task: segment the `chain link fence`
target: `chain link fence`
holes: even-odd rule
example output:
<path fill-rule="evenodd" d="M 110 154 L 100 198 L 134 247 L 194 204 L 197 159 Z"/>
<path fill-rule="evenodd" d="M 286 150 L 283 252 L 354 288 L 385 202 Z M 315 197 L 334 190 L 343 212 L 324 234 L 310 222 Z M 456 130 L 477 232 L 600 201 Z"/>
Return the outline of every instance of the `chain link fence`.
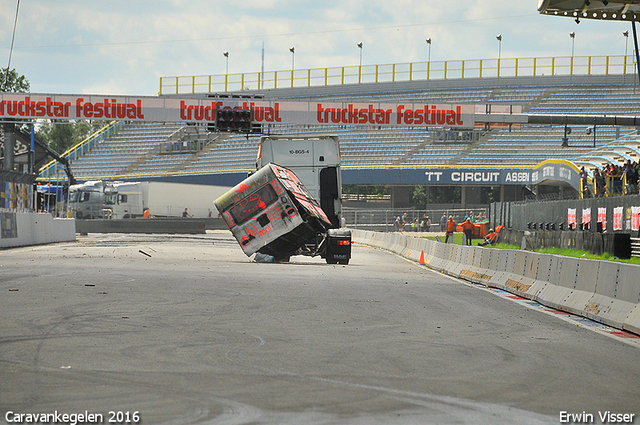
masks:
<path fill-rule="evenodd" d="M 444 209 L 446 208 L 417 210 L 418 209 L 367 209 L 343 208 L 342 213 L 349 228 L 382 232 L 392 232 L 396 231 L 395 225 L 396 217 L 401 219 L 405 216 L 404 231 L 420 231 L 439 232 L 444 231 L 444 227 L 441 228 L 441 219 L 443 215 L 447 218 L 452 215 L 457 223 L 461 222 L 470 210 L 458 208 Z M 472 210 L 475 215 L 482 213 L 486 218 L 488 209 L 482 208 Z M 429 229 L 426 228 L 427 216 L 431 221 L 431 225 Z M 417 218 L 417 228 L 411 226 L 411 223 L 416 223 Z M 423 226 L 419 225 L 424 222 Z"/>

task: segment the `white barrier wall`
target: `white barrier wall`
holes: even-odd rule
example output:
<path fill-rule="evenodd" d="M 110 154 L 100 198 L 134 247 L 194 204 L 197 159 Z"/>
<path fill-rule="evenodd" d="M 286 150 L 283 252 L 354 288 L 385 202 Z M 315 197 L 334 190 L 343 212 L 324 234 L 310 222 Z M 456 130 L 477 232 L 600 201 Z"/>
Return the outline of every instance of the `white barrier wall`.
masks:
<path fill-rule="evenodd" d="M 76 241 L 75 219 L 63 219 L 53 218 L 50 214 L 44 213 L 25 213 L 17 212 L 15 213 L 1 213 L 2 220 L 0 238 L 0 248 L 4 248 L 35 245 L 59 242 Z"/>
<path fill-rule="evenodd" d="M 379 233 L 367 231 L 352 230 L 354 242 L 380 247 L 416 261 L 423 255 L 427 266 L 450 275 L 481 284 L 502 289 L 559 310 L 566 311 L 617 328 L 640 334 L 640 266 L 630 264 L 574 258 L 517 250 L 501 250 L 476 246 L 471 247 L 449 244 L 397 234 Z"/>

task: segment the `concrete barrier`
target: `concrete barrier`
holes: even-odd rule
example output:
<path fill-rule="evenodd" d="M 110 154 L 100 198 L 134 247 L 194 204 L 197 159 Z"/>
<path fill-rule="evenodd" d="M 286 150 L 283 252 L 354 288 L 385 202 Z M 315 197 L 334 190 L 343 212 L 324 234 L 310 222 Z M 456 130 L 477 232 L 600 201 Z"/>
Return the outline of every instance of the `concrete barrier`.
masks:
<path fill-rule="evenodd" d="M 450 275 L 459 276 L 464 273 L 468 273 L 472 263 L 474 254 L 471 247 L 462 245 L 457 248 L 452 254 L 454 258 L 451 258 L 451 267 L 447 270 Z"/>
<path fill-rule="evenodd" d="M 511 251 L 510 253 L 513 257 L 513 265 L 509 272 L 509 274 L 504 276 L 503 283 L 505 289 L 519 296 L 527 298 L 533 298 L 527 293 L 533 284 L 535 279 L 531 276 L 530 269 L 536 261 L 535 257 L 526 251 Z M 537 273 L 537 264 L 535 269 Z"/>
<path fill-rule="evenodd" d="M 435 249 L 438 244 L 433 242 L 433 241 L 425 239 L 423 243 L 425 251 L 425 265 L 432 267 L 433 267 L 432 263 L 434 259 L 434 255 Z"/>
<path fill-rule="evenodd" d="M 487 248 L 482 248 L 478 247 L 473 249 L 474 253 L 474 257 L 472 265 L 470 269 L 473 274 L 470 278 L 474 283 L 490 286 L 490 281 L 494 274 L 497 267 L 498 255 L 498 250 Z"/>
<path fill-rule="evenodd" d="M 406 245 L 404 249 L 404 254 L 403 256 L 417 262 L 420 258 L 422 251 L 423 253 L 426 246 L 425 240 L 420 238 L 408 238 Z"/>
<path fill-rule="evenodd" d="M 492 281 L 495 287 L 505 290 L 509 290 L 506 282 L 514 276 L 515 254 L 518 252 L 514 250 L 501 250 L 501 256 L 499 264 L 499 273 L 497 273 Z"/>
<path fill-rule="evenodd" d="M 151 218 L 147 219 L 114 219 L 76 220 L 76 231 L 83 234 L 94 233 L 151 233 L 188 234 L 204 234 L 206 229 L 204 219 L 158 218 Z"/>
<path fill-rule="evenodd" d="M 532 299 L 538 301 L 539 294 L 543 292 L 550 285 L 549 281 L 553 273 L 557 273 L 558 261 L 558 257 L 553 255 L 538 255 L 537 272 L 534 281 L 529 289 L 528 293 L 530 294 Z"/>
<path fill-rule="evenodd" d="M 456 263 L 458 251 L 461 246 L 453 244 L 445 244 L 443 264 L 443 271 L 449 274 L 452 274 L 452 271 Z"/>
<path fill-rule="evenodd" d="M 371 244 L 374 246 L 381 248 L 383 247 L 385 242 L 386 242 L 383 237 L 388 236 L 388 234 L 382 233 L 374 233 L 374 234 L 371 239 Z M 360 231 L 354 231 L 356 230 L 352 231 L 352 234 L 362 232 Z M 362 242 L 360 239 L 358 242 Z"/>
<path fill-rule="evenodd" d="M 0 236 L 0 248 L 5 248 L 63 242 L 76 241 L 75 219 L 65 219 L 53 218 L 50 214 L 30 212 L 25 213 L 19 212 L 12 212 L 10 213 L 2 213 L 0 216 L 2 220 Z"/>
<path fill-rule="evenodd" d="M 431 260 L 430 265 L 437 270 L 444 271 L 444 267 L 446 262 L 447 254 L 448 250 L 447 249 L 448 245 L 441 243 L 436 242 L 433 247 L 433 257 Z"/>
<path fill-rule="evenodd" d="M 432 268 L 469 281 L 503 289 L 523 297 L 535 300 L 546 306 L 578 315 L 621 329 L 640 334 L 640 267 L 628 264 L 590 260 L 516 250 L 500 250 L 488 248 L 462 246 L 409 237 L 398 234 L 394 235 L 374 233 L 370 235 L 360 231 L 354 231 L 354 240 L 364 240 L 385 249 L 398 251 L 400 255 L 418 262 L 420 251 L 424 252 L 425 264 Z"/>
<path fill-rule="evenodd" d="M 367 231 L 364 236 L 363 239 L 362 243 L 368 244 L 371 245 L 374 239 L 375 234 L 376 234 L 375 232 Z"/>
<path fill-rule="evenodd" d="M 620 295 L 622 300 L 629 303 L 633 306 L 626 317 L 623 321 L 623 329 L 639 334 L 640 334 L 640 280 L 637 268 L 627 264 L 621 264 L 618 275 L 617 281 L 620 289 L 616 295 Z"/>
<path fill-rule="evenodd" d="M 585 308 L 585 317 L 622 329 L 627 328 L 625 324 L 637 308 L 640 300 L 640 285 L 637 272 L 626 264 L 608 263 L 603 262 L 599 266 L 594 294 L 590 298 Z M 633 328 L 633 322 L 629 322 L 629 326 Z"/>
<path fill-rule="evenodd" d="M 556 271 L 550 275 L 549 284 L 546 288 L 538 293 L 536 297 L 539 302 L 545 305 L 559 310 L 571 312 L 574 308 L 569 309 L 567 301 L 573 292 L 575 292 L 578 268 L 578 259 L 567 257 L 559 257 L 558 259 Z"/>
<path fill-rule="evenodd" d="M 486 285 L 497 288 L 502 288 L 501 284 L 505 279 L 505 275 L 507 274 L 508 262 L 509 258 L 508 254 L 508 250 L 497 250 L 489 248 L 492 251 L 494 251 L 491 256 L 492 272 L 491 276 L 488 281 Z"/>

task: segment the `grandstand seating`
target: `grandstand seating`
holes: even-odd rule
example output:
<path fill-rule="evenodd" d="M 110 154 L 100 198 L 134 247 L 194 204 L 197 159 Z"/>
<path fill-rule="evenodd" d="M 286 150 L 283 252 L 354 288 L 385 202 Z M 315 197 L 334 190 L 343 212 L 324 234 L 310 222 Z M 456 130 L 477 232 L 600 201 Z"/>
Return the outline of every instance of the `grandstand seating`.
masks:
<path fill-rule="evenodd" d="M 365 167 L 387 166 L 426 167 L 446 165 L 479 166 L 535 165 L 547 159 L 581 160 L 586 164 L 602 162 L 589 157 L 616 157 L 612 154 L 597 153 L 601 148 L 608 151 L 622 149 L 633 152 L 636 128 L 597 127 L 596 137 L 587 134 L 585 126 L 575 126 L 569 138 L 570 147 L 561 147 L 564 126 L 524 125 L 518 128 L 477 129 L 474 138 L 463 132 L 449 132 L 434 128 L 390 128 L 347 126 L 300 126 L 271 124 L 263 129 L 272 134 L 297 134 L 305 132 L 335 134 L 340 138 L 343 165 Z M 422 84 L 383 83 L 353 86 L 353 92 L 346 85 L 333 90 L 326 86 L 316 91 L 272 90 L 265 94 L 272 100 L 308 99 L 341 102 L 407 102 L 477 104 L 520 104 L 525 112 L 541 114 L 640 114 L 640 92 L 628 77 L 628 82 L 593 76 L 581 79 L 567 76 L 550 80 L 542 78 L 481 79 L 449 80 L 432 85 Z M 181 124 L 172 123 L 160 124 L 125 124 L 121 130 L 72 162 L 72 168 L 77 178 L 113 178 L 138 175 L 220 173 L 254 168 L 260 135 L 227 135 L 211 141 L 202 151 L 170 154 L 161 153 L 159 147 L 181 128 Z M 630 158 L 628 154 L 618 156 L 620 161 Z"/>
<path fill-rule="evenodd" d="M 81 179 L 112 177 L 129 173 L 133 171 L 137 173 L 140 166 L 156 172 L 154 166 L 145 167 L 145 161 L 132 171 L 132 167 L 141 161 L 147 156 L 157 151 L 160 143 L 165 141 L 183 125 L 172 123 L 137 123 L 123 126 L 121 130 L 106 139 L 91 150 L 72 162 L 73 173 Z M 168 172 L 171 168 L 164 167 Z"/>

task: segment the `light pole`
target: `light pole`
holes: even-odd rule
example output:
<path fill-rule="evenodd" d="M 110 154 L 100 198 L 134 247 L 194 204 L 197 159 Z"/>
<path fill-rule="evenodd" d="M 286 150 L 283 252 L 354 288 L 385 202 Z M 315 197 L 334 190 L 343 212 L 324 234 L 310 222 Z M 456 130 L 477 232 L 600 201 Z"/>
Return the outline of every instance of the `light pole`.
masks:
<path fill-rule="evenodd" d="M 575 32 L 571 31 L 569 34 L 572 40 L 571 60 L 570 63 L 570 73 L 572 76 L 573 72 L 574 54 L 575 50 Z"/>
<path fill-rule="evenodd" d="M 499 54 L 497 68 L 497 75 L 499 78 L 500 74 L 500 69 L 501 55 L 501 51 L 502 35 L 500 34 L 499 33 L 496 37 L 497 41 L 498 39 L 499 49 Z"/>
<path fill-rule="evenodd" d="M 628 50 L 628 40 L 629 32 L 630 31 L 626 30 L 622 33 L 625 38 L 625 57 L 627 56 Z"/>
<path fill-rule="evenodd" d="M 572 40 L 572 46 L 571 55 L 572 59 L 574 57 L 575 47 L 575 32 L 571 31 L 569 34 Z"/>
<path fill-rule="evenodd" d="M 224 55 L 226 59 L 225 60 L 226 64 L 225 68 L 226 72 L 224 73 L 228 74 L 228 67 L 229 57 L 229 53 L 230 52 L 226 51 L 223 53 L 223 57 Z"/>
<path fill-rule="evenodd" d="M 292 53 L 292 73 L 295 68 L 294 67 L 295 48 L 296 47 L 292 47 L 288 50 Z"/>
<path fill-rule="evenodd" d="M 427 79 L 431 78 L 430 77 L 430 66 L 431 52 L 431 48 L 432 40 L 433 39 L 429 38 L 425 40 L 427 42 L 428 46 L 428 54 L 427 73 Z"/>
<path fill-rule="evenodd" d="M 624 65 L 624 69 L 623 74 L 626 74 L 627 62 L 628 46 L 628 42 L 629 32 L 630 31 L 626 30 L 622 33 L 625 38 L 625 48 Z"/>
<path fill-rule="evenodd" d="M 359 42 L 357 45 L 357 46 L 360 50 L 360 57 L 358 73 L 358 83 L 361 83 L 362 69 L 362 56 L 363 42 Z"/>
<path fill-rule="evenodd" d="M 288 50 L 291 52 L 292 56 L 291 78 L 291 87 L 295 86 L 294 85 L 294 65 L 295 51 L 295 47 L 292 47 Z"/>

